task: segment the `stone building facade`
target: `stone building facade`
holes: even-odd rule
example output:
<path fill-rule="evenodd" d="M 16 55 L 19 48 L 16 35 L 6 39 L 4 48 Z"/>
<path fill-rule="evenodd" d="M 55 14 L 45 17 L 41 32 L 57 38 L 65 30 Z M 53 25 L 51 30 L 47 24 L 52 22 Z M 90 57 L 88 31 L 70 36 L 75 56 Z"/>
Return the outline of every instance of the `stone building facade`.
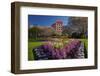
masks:
<path fill-rule="evenodd" d="M 57 20 L 53 25 L 52 23 L 52 28 L 54 29 L 57 34 L 62 35 L 63 27 L 63 22 L 61 20 Z"/>

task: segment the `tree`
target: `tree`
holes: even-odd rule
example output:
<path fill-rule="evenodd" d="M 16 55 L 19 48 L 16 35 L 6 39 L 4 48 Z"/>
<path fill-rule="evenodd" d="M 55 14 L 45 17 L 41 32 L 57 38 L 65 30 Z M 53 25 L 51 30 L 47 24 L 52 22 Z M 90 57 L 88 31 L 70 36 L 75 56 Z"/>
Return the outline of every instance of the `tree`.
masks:
<path fill-rule="evenodd" d="M 31 28 L 30 27 L 28 31 L 29 33 L 28 37 L 29 35 L 29 38 L 33 38 L 37 39 L 37 38 L 41 32 L 42 30 L 35 26 Z"/>
<path fill-rule="evenodd" d="M 50 27 L 45 27 L 40 29 L 42 30 L 41 35 L 42 36 L 44 37 L 48 37 L 52 36 L 53 32 L 54 33 L 52 28 Z"/>
<path fill-rule="evenodd" d="M 88 27 L 88 18 L 86 17 L 69 17 L 69 19 L 68 26 L 69 24 L 72 32 L 72 34 L 74 30 L 75 34 L 78 33 L 77 36 L 78 34 L 85 35 L 86 31 L 87 33 Z M 81 35 L 80 37 L 82 37 Z M 84 35 L 83 37 L 85 37 Z"/>

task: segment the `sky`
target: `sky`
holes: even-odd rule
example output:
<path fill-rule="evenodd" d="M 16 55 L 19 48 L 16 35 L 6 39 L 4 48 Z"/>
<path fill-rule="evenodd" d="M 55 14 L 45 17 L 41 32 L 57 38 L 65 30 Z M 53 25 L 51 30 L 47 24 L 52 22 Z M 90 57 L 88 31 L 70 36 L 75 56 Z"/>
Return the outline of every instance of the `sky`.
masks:
<path fill-rule="evenodd" d="M 59 20 L 63 21 L 63 25 L 67 25 L 68 23 L 68 16 L 52 16 L 48 15 L 50 16 L 44 15 L 28 15 L 28 22 L 29 26 L 33 25 L 46 26 L 50 26 L 58 20 Z"/>

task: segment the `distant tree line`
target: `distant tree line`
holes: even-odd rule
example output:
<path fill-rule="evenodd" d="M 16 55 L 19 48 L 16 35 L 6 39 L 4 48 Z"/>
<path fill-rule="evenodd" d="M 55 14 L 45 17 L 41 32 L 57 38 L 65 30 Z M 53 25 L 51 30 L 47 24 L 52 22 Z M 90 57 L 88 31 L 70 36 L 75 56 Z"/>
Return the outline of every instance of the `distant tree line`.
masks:
<path fill-rule="evenodd" d="M 68 20 L 68 25 L 63 27 L 63 29 L 62 36 L 66 36 L 70 38 L 87 38 L 88 36 L 88 18 L 86 17 L 69 17 Z M 41 39 L 41 37 L 44 38 L 48 37 L 59 36 L 59 34 L 57 34 L 53 28 L 49 27 L 44 27 L 46 26 L 42 27 L 34 26 L 28 29 L 28 37 L 31 38 L 32 38 L 36 39 L 40 37 Z"/>
<path fill-rule="evenodd" d="M 68 25 L 64 27 L 63 34 L 67 34 L 69 37 L 74 38 L 87 38 L 88 36 L 88 18 L 86 17 L 69 17 L 68 21 Z"/>

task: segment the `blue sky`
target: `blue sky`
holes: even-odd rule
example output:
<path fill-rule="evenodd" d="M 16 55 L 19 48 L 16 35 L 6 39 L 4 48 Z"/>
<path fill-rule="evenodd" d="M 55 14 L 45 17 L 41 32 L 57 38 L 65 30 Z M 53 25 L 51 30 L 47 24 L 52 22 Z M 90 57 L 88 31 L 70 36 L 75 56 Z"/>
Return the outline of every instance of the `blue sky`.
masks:
<path fill-rule="evenodd" d="M 29 25 L 33 25 L 46 26 L 51 26 L 54 22 L 55 24 L 56 20 L 62 20 L 64 25 L 67 25 L 68 23 L 68 16 L 52 16 L 48 15 L 50 16 L 44 15 L 28 15 L 28 23 Z"/>

